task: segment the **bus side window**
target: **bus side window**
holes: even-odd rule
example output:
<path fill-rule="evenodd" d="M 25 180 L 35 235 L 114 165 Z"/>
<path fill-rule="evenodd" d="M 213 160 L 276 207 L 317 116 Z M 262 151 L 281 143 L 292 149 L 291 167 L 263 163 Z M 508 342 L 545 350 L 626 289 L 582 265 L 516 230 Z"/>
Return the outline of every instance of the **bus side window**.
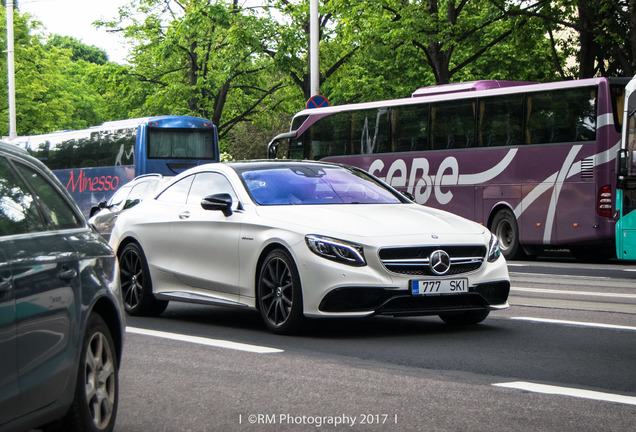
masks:
<path fill-rule="evenodd" d="M 551 105 L 549 99 L 551 98 L 549 93 L 539 93 L 528 96 L 527 109 L 527 122 L 526 126 L 527 132 L 527 144 L 537 144 L 549 142 L 551 126 L 553 121 L 551 118 L 553 115 L 552 109 L 547 108 Z"/>
<path fill-rule="evenodd" d="M 417 104 L 419 105 L 402 106 L 394 117 L 393 130 L 394 152 L 419 151 L 428 150 L 427 141 L 428 143 L 428 116 L 429 108 L 428 104 Z"/>
<path fill-rule="evenodd" d="M 482 99 L 479 104 L 478 123 L 478 146 L 490 147 L 497 146 L 504 146 L 519 145 L 521 142 L 521 138 L 523 103 L 523 97 L 518 95 L 506 96 Z"/>
<path fill-rule="evenodd" d="M 437 104 L 432 108 L 431 117 L 431 133 L 432 149 L 454 149 L 474 147 L 475 123 L 475 118 L 474 99 L 469 99 Z"/>
<path fill-rule="evenodd" d="M 596 139 L 596 92 L 587 88 L 576 88 L 565 90 L 533 94 L 528 96 L 527 107 L 527 132 L 529 139 L 529 144 L 556 143 L 583 141 L 592 141 Z"/>

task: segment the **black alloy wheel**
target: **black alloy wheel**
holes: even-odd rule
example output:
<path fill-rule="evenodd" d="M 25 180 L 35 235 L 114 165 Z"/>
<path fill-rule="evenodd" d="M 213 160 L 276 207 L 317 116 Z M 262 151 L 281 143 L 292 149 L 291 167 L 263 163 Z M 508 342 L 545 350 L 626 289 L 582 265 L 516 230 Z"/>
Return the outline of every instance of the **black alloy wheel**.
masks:
<path fill-rule="evenodd" d="M 258 304 L 261 315 L 268 328 L 275 333 L 282 334 L 292 334 L 301 330 L 305 320 L 303 313 L 303 305 L 300 278 L 295 263 L 289 254 L 280 248 L 269 253 L 264 261 L 259 273 L 257 285 Z"/>
<path fill-rule="evenodd" d="M 152 284 L 147 261 L 143 252 L 137 243 L 128 243 L 119 255 L 120 275 L 122 293 L 125 310 L 129 315 L 136 316 L 149 316 L 161 314 L 167 307 L 169 301 L 157 300 L 152 293 Z"/>

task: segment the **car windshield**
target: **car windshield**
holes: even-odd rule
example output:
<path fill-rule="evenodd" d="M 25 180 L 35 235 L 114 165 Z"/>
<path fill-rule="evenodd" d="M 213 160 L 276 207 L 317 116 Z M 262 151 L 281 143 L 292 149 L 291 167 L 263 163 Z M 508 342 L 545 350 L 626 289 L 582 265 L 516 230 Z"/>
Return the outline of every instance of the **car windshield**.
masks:
<path fill-rule="evenodd" d="M 256 203 L 263 205 L 294 205 L 317 204 L 392 204 L 404 202 L 393 192 L 362 171 L 350 170 L 341 167 L 296 165 L 289 166 L 248 169 L 240 172 L 247 188 Z"/>

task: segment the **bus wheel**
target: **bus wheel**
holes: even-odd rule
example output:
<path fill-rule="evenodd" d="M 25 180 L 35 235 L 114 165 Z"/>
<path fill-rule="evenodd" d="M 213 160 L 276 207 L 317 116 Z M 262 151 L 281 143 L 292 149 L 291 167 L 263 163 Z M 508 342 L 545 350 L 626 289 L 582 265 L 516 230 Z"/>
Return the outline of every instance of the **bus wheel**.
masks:
<path fill-rule="evenodd" d="M 496 235 L 499 240 L 500 247 L 503 254 L 506 259 L 513 259 L 523 256 L 523 250 L 519 243 L 519 232 L 516 219 L 512 211 L 506 208 L 505 209 L 499 210 L 494 217 L 490 227 L 491 232 Z"/>
<path fill-rule="evenodd" d="M 128 243 L 119 255 L 121 287 L 125 311 L 130 315 L 135 316 L 152 316 L 161 314 L 167 307 L 169 301 L 157 300 L 152 293 L 152 284 L 148 264 L 144 254 L 140 246 L 135 243 Z"/>

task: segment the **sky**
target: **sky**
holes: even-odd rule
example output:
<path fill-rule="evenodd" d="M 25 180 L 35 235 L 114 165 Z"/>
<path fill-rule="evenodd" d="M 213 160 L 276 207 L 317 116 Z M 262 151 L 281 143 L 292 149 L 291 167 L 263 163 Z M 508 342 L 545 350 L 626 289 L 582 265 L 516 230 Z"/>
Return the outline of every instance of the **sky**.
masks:
<path fill-rule="evenodd" d="M 101 19 L 110 20 L 118 16 L 118 7 L 129 4 L 131 0 L 22 0 L 18 2 L 21 13 L 28 13 L 43 23 L 46 33 L 70 36 L 74 37 L 87 45 L 93 45 L 103 49 L 107 52 L 110 61 L 123 63 L 127 53 L 123 38 L 110 34 L 103 29 L 97 29 L 91 24 L 95 21 Z"/>

